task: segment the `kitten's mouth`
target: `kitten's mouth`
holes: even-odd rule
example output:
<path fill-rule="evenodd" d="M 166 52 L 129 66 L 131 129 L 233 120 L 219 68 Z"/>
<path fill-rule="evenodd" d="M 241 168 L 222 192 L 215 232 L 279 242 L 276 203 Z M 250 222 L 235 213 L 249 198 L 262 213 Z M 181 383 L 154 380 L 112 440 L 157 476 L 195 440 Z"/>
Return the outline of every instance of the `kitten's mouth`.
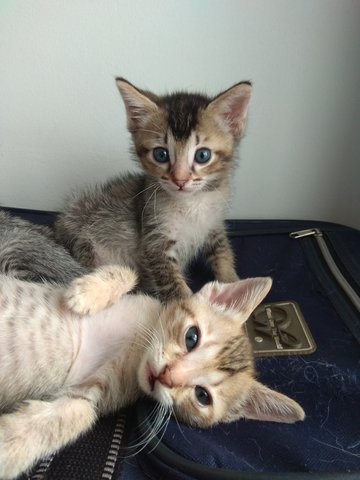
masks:
<path fill-rule="evenodd" d="M 154 389 L 156 378 L 152 371 L 152 370 L 149 364 L 147 364 L 147 380 L 150 387 L 150 390 L 153 391 Z"/>

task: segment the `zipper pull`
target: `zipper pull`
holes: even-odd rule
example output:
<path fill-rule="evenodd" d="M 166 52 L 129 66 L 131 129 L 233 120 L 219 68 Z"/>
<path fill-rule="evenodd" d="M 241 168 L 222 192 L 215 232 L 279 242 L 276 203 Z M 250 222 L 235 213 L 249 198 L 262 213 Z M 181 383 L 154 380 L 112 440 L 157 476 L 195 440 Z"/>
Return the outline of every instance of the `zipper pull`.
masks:
<path fill-rule="evenodd" d="M 311 228 L 313 229 L 308 229 L 292 232 L 289 234 L 290 238 L 298 239 L 306 236 L 311 236 L 322 237 L 322 233 L 319 229 L 315 228 Z"/>

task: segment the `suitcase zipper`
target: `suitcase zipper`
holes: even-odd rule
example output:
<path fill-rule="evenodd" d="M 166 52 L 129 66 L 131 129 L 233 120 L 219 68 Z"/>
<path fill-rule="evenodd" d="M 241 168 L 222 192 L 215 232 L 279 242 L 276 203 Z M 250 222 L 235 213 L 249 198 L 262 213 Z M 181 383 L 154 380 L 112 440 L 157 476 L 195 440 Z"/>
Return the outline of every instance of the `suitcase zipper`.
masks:
<path fill-rule="evenodd" d="M 124 433 L 126 420 L 126 414 L 120 413 L 117 419 L 111 443 L 103 470 L 101 480 L 112 480 L 114 475 L 115 469 L 119 454 Z"/>
<path fill-rule="evenodd" d="M 310 236 L 314 237 L 321 252 L 324 260 L 329 269 L 340 286 L 346 295 L 358 312 L 360 312 L 360 298 L 358 295 L 345 278 L 338 267 L 333 258 L 327 245 L 322 232 L 317 228 L 311 228 L 309 229 L 301 230 L 289 233 L 291 238 L 298 239 Z"/>

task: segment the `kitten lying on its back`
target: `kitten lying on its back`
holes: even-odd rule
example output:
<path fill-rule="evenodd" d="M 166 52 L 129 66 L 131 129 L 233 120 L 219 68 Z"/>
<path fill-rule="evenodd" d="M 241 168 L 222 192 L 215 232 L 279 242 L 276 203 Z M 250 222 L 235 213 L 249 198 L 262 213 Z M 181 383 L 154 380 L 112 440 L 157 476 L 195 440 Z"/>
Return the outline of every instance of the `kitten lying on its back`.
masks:
<path fill-rule="evenodd" d="M 251 88 L 249 82 L 239 83 L 212 99 L 198 94 L 180 93 L 164 96 L 158 96 L 138 89 L 123 79 L 117 79 L 117 84 L 126 106 L 129 130 L 132 134 L 136 155 L 143 172 L 115 178 L 102 186 L 87 190 L 74 196 L 56 223 L 57 239 L 68 247 L 74 256 L 84 265 L 88 267 L 110 264 L 126 265 L 133 268 L 139 273 L 141 289 L 158 296 L 163 300 L 175 297 L 185 297 L 191 294 L 183 275 L 190 260 L 201 250 L 211 265 L 216 279 L 223 282 L 232 282 L 238 278 L 234 268 L 233 256 L 224 227 L 225 210 L 230 196 L 229 180 L 234 164 L 234 151 L 244 131 Z"/>
<path fill-rule="evenodd" d="M 255 380 L 251 348 L 242 326 L 251 312 L 268 292 L 272 281 L 267 278 L 248 279 L 229 284 L 209 283 L 196 294 L 186 299 L 174 301 L 164 306 L 156 299 L 143 295 L 125 295 L 136 284 L 136 276 L 133 271 L 117 266 L 107 266 L 73 281 L 68 288 L 26 282 L 0 275 L 0 424 L 0 476 L 1 480 L 14 478 L 31 467 L 35 461 L 56 451 L 90 428 L 98 416 L 113 411 L 134 401 L 143 394 L 153 397 L 167 410 L 173 409 L 178 418 L 192 425 L 206 427 L 222 422 L 229 422 L 242 417 L 289 423 L 304 419 L 304 412 L 296 402 L 266 387 Z"/>

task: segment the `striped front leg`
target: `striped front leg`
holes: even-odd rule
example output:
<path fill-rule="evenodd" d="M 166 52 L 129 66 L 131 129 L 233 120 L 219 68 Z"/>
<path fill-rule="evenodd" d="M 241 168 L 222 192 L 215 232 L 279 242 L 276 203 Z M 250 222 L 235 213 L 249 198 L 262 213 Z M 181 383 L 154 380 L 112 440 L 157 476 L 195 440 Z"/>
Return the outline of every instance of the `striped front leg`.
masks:
<path fill-rule="evenodd" d="M 142 264 L 143 266 L 140 288 L 157 297 L 164 302 L 177 298 L 185 298 L 193 294 L 186 282 L 174 250 L 174 242 L 168 240 L 159 242 L 161 246 L 155 249 L 149 247 L 145 250 Z"/>
<path fill-rule="evenodd" d="M 230 283 L 239 280 L 238 276 L 235 269 L 235 264 L 234 255 L 229 241 L 224 228 L 212 231 L 209 235 L 205 245 L 204 246 L 204 255 L 212 269 L 216 280 L 225 283 Z"/>

